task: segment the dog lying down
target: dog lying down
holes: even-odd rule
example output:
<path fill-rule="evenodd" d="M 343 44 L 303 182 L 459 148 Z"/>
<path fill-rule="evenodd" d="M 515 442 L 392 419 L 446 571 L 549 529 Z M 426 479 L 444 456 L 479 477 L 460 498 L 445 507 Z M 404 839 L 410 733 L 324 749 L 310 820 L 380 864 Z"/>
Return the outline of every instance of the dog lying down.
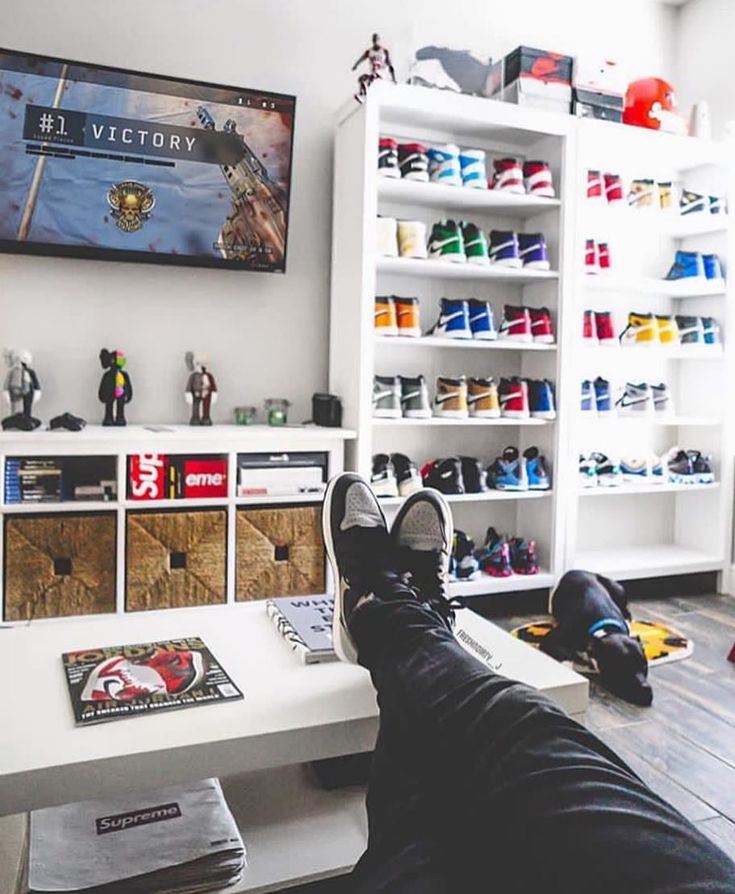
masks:
<path fill-rule="evenodd" d="M 573 660 L 576 654 L 585 653 L 593 660 L 599 671 L 598 683 L 610 692 L 636 705 L 649 706 L 653 700 L 653 693 L 648 680 L 648 664 L 640 640 L 631 636 L 628 623 L 631 619 L 623 586 L 603 576 L 576 569 L 564 575 L 550 597 L 549 610 L 558 624 L 540 643 L 540 649 L 560 661 Z"/>

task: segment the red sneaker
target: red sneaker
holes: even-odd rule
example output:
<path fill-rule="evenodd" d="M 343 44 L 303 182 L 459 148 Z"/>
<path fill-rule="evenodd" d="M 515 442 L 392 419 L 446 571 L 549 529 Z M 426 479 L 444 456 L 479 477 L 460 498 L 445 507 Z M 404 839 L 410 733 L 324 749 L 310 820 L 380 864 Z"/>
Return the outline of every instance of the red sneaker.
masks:
<path fill-rule="evenodd" d="M 594 239 L 587 239 L 585 247 L 585 273 L 590 274 L 597 274 L 599 271 L 596 243 Z"/>
<path fill-rule="evenodd" d="M 513 418 L 530 418 L 528 395 L 528 387 L 526 382 L 518 377 L 501 379 L 498 391 L 498 395 L 501 408 L 501 416 Z"/>
<path fill-rule="evenodd" d="M 615 334 L 611 312 L 605 311 L 603 312 L 595 312 L 595 327 L 596 335 L 600 345 L 617 345 L 617 339 Z"/>
<path fill-rule="evenodd" d="M 587 179 L 587 195 L 588 199 L 599 200 L 603 199 L 603 180 L 601 172 L 598 170 L 588 170 Z"/>
<path fill-rule="evenodd" d="M 533 341 L 545 344 L 554 344 L 554 337 L 550 311 L 544 307 L 542 308 L 529 308 Z"/>
<path fill-rule="evenodd" d="M 155 669 L 131 661 L 123 656 L 115 656 L 100 663 L 92 670 L 87 679 L 81 697 L 82 701 L 109 701 L 130 702 L 140 697 L 166 692 L 166 684 L 159 672 Z"/>
<path fill-rule="evenodd" d="M 595 314 L 590 310 L 585 310 L 582 325 L 582 338 L 586 341 L 597 341 L 597 337 L 595 334 Z"/>
<path fill-rule="evenodd" d="M 530 195 L 551 198 L 555 198 L 555 192 L 550 168 L 547 162 L 539 161 L 526 161 L 523 167 L 523 173 L 526 192 Z"/>
<path fill-rule="evenodd" d="M 608 203 L 613 204 L 625 199 L 621 175 L 617 174 L 604 173 L 605 194 Z"/>
<path fill-rule="evenodd" d="M 168 694 L 180 694 L 189 691 L 203 679 L 204 671 L 201 653 L 182 650 L 180 651 L 159 651 L 145 661 L 145 665 L 156 670 L 164 681 Z"/>
<path fill-rule="evenodd" d="M 597 249 L 598 263 L 600 272 L 609 272 L 611 267 L 609 247 L 608 243 L 598 243 Z"/>
<path fill-rule="evenodd" d="M 494 159 L 493 166 L 495 171 L 492 183 L 492 189 L 517 194 L 525 194 L 523 178 L 523 170 L 519 161 L 513 158 Z"/>
<path fill-rule="evenodd" d="M 531 316 L 529 308 L 509 305 L 504 305 L 504 316 L 498 332 L 498 338 L 502 340 L 508 340 L 522 342 L 532 342 L 533 338 L 531 323 Z"/>

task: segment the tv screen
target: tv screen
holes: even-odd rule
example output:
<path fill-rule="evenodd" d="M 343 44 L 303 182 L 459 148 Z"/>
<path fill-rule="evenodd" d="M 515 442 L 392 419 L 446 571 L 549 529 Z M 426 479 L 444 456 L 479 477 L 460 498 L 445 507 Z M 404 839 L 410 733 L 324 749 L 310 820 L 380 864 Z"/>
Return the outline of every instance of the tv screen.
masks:
<path fill-rule="evenodd" d="M 275 272 L 285 271 L 295 105 L 295 97 L 251 89 L 228 87 L 0 50 L 0 251 L 173 263 Z"/>

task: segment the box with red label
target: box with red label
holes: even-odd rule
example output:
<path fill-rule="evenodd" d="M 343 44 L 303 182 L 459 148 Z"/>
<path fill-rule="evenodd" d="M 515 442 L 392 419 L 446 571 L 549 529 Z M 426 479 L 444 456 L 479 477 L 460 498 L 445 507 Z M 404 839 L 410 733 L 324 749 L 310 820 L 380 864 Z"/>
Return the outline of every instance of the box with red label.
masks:
<path fill-rule="evenodd" d="M 159 500 L 167 498 L 168 494 L 166 486 L 167 482 L 168 456 L 161 454 L 148 453 L 144 454 L 131 455 L 128 459 L 128 498 L 132 500 Z"/>
<path fill-rule="evenodd" d="M 227 496 L 227 458 L 204 459 L 198 458 L 196 459 L 184 459 L 181 468 L 181 495 L 184 499 L 201 498 L 218 498 Z"/>

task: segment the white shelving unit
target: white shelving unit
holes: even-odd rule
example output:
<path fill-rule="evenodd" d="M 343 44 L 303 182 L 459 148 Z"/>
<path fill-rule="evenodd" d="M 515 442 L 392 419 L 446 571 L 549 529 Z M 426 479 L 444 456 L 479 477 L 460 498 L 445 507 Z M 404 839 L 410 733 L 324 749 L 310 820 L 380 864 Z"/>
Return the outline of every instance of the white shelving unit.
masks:
<path fill-rule="evenodd" d="M 470 595 L 549 587 L 560 571 L 563 554 L 561 507 L 556 495 L 567 473 L 556 462 L 564 440 L 563 423 L 532 419 L 465 420 L 431 419 L 372 419 L 371 411 L 373 374 L 424 374 L 431 390 L 438 374 L 547 377 L 559 385 L 563 376 L 558 345 L 459 342 L 438 338 L 377 337 L 372 326 L 376 294 L 415 295 L 421 299 L 421 328 L 426 332 L 437 318 L 440 297 L 488 298 L 500 319 L 504 303 L 550 307 L 557 333 L 563 330 L 561 294 L 568 276 L 574 272 L 563 234 L 567 223 L 566 183 L 574 177 L 573 120 L 470 97 L 402 86 L 376 85 L 363 108 L 350 107 L 340 122 L 336 135 L 335 170 L 330 389 L 344 398 L 346 424 L 357 431 L 357 439 L 348 451 L 348 465 L 369 476 L 374 452 L 405 452 L 420 466 L 435 458 L 457 454 L 478 456 L 486 467 L 508 446 L 539 446 L 555 472 L 555 490 L 549 494 L 492 492 L 450 498 L 457 527 L 468 532 L 478 544 L 483 542 L 487 527 L 536 539 L 542 571 L 534 577 L 482 578 L 451 585 L 453 595 Z M 378 178 L 375 151 L 381 134 L 485 148 L 490 158 L 509 154 L 549 160 L 560 198 L 548 199 Z M 547 272 L 464 265 L 446 261 L 376 257 L 374 220 L 378 214 L 422 220 L 428 225 L 444 217 L 472 220 L 487 231 L 493 227 L 545 233 L 553 268 Z M 402 501 L 389 498 L 382 503 L 392 513 Z"/>
<path fill-rule="evenodd" d="M 731 189 L 729 161 L 723 147 L 692 139 L 581 120 L 578 124 L 578 159 L 574 200 L 578 208 L 574 237 L 578 272 L 573 293 L 564 297 L 574 304 L 579 336 L 583 309 L 611 310 L 618 334 L 626 325 L 628 311 L 714 316 L 722 327 L 725 349 L 706 346 L 588 347 L 571 355 L 576 400 L 572 410 L 570 457 L 573 462 L 579 452 L 598 450 L 615 458 L 663 452 L 676 445 L 712 454 L 717 480 L 716 485 L 655 485 L 640 487 L 581 489 L 569 502 L 565 566 L 589 568 L 619 578 L 647 578 L 699 572 L 719 572 L 721 580 L 730 563 L 732 483 L 730 426 L 725 417 L 722 388 L 732 377 L 733 297 L 732 284 L 664 280 L 678 248 L 718 253 L 724 262 L 732 258 L 730 216 L 704 213 L 683 217 L 655 209 L 615 208 L 586 199 L 587 169 L 621 174 L 626 187 L 632 178 L 652 178 L 711 195 L 727 196 Z M 652 414 L 641 419 L 615 416 L 596 420 L 580 410 L 578 391 L 581 380 L 599 375 L 621 388 L 627 381 L 669 384 L 676 413 L 661 419 Z M 584 245 L 587 237 L 609 242 L 613 267 L 609 275 L 582 274 Z"/>
<path fill-rule="evenodd" d="M 0 432 L 0 498 L 4 498 L 5 461 L 10 457 L 77 456 L 113 457 L 116 470 L 117 499 L 106 502 L 77 500 L 69 502 L 21 504 L 0 502 L 0 524 L 7 516 L 18 515 L 28 516 L 74 513 L 113 513 L 116 518 L 116 611 L 125 612 L 126 518 L 129 511 L 222 508 L 227 517 L 226 604 L 235 602 L 236 512 L 246 506 L 310 503 L 320 503 L 322 494 L 307 494 L 285 497 L 263 496 L 241 497 L 236 495 L 238 454 L 312 451 L 326 454 L 329 476 L 343 469 L 344 445 L 356 433 L 344 429 L 291 425 L 282 427 L 221 425 L 207 428 L 173 425 L 154 426 L 136 425 L 123 428 L 106 428 L 91 424 L 78 433 L 60 431 Z M 224 497 L 151 500 L 128 499 L 127 476 L 128 457 L 139 454 L 196 455 L 226 456 L 228 472 L 227 493 Z M 5 535 L 0 540 L 0 594 L 3 590 L 3 554 Z M 33 623 L 56 623 L 59 619 L 37 620 Z"/>
<path fill-rule="evenodd" d="M 456 526 L 482 542 L 486 526 L 536 539 L 544 571 L 534 579 L 486 579 L 453 585 L 453 592 L 474 595 L 552 585 L 566 569 L 583 566 L 629 578 L 704 571 L 723 573 L 730 565 L 730 513 L 732 486 L 729 427 L 723 417 L 721 383 L 732 381 L 733 359 L 728 337 L 734 330 L 732 285 L 665 281 L 677 245 L 717 253 L 726 260 L 732 236 L 729 216 L 667 214 L 596 206 L 586 200 L 587 168 L 620 173 L 626 179 L 648 176 L 725 197 L 731 191 L 728 153 L 722 145 L 633 128 L 542 113 L 488 100 L 413 87 L 378 84 L 363 107 L 348 106 L 338 124 L 335 153 L 330 389 L 344 397 L 347 424 L 358 433 L 347 454 L 348 467 L 369 475 L 374 452 L 404 452 L 418 464 L 453 454 L 478 456 L 487 466 L 506 445 L 539 446 L 552 467 L 554 490 L 545 497 L 491 493 L 450 498 Z M 552 424 L 531 420 L 383 420 L 370 417 L 373 374 L 425 374 L 431 389 L 436 375 L 521 375 L 555 381 L 558 417 Z M 508 155 L 549 160 L 558 196 L 552 200 L 380 178 L 376 169 L 377 141 L 380 135 L 485 148 L 489 157 Z M 379 213 L 431 224 L 444 216 L 472 220 L 485 227 L 545 233 L 554 269 L 546 273 L 485 268 L 440 261 L 377 257 L 374 220 Z M 440 297 L 489 297 L 499 319 L 504 303 L 550 307 L 557 337 L 556 345 L 479 344 L 424 337 L 416 339 L 375 335 L 373 324 L 373 298 L 387 294 L 419 296 L 423 332 L 435 322 Z M 598 449 L 615 454 L 667 449 L 677 444 L 713 453 L 717 485 L 579 490 L 577 464 L 580 450 Z M 725 347 L 682 345 L 628 348 L 583 344 L 581 336 L 582 309 L 614 309 L 619 333 L 629 310 L 716 316 L 723 328 Z M 669 383 L 675 398 L 675 413 L 665 418 L 585 418 L 579 403 L 580 380 L 600 374 L 622 385 L 625 379 Z M 583 274 L 584 240 L 591 237 L 610 242 L 614 270 L 608 276 Z M 400 498 L 383 501 L 389 513 L 401 504 Z"/>

